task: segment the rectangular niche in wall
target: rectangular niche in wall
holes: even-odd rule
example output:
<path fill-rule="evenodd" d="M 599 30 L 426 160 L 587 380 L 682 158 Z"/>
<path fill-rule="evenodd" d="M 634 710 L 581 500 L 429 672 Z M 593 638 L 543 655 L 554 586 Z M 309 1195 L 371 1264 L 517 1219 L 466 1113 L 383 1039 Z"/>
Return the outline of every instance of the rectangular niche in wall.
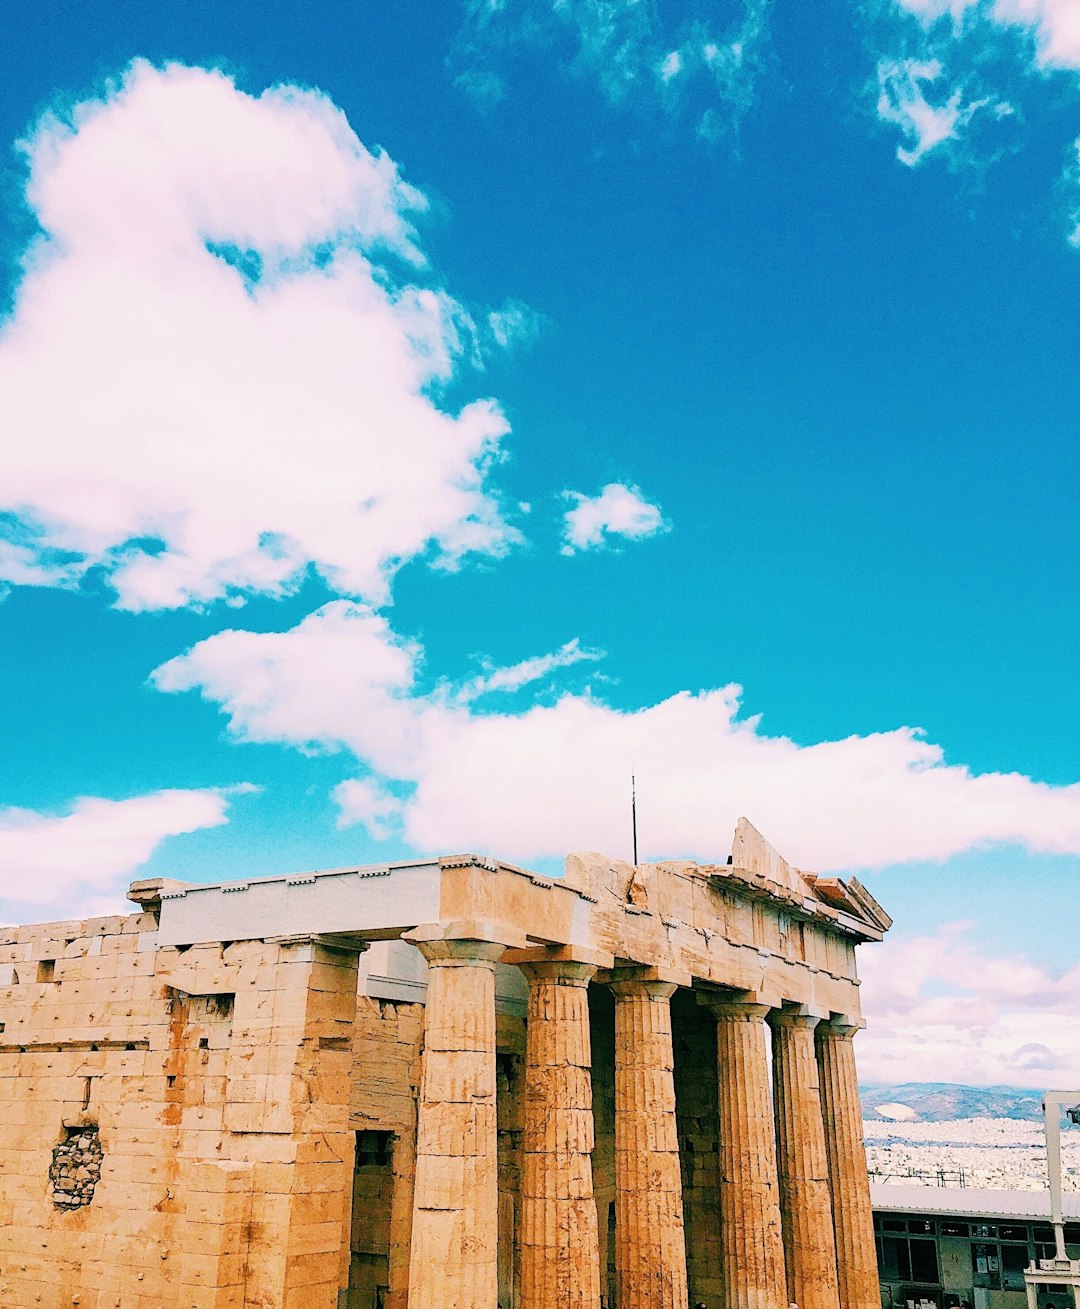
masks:
<path fill-rule="evenodd" d="M 49 1173 L 49 1183 L 53 1202 L 58 1208 L 69 1210 L 84 1207 L 92 1201 L 95 1189 L 100 1178 L 103 1153 L 96 1124 L 66 1129 L 64 1137 L 54 1148 Z"/>

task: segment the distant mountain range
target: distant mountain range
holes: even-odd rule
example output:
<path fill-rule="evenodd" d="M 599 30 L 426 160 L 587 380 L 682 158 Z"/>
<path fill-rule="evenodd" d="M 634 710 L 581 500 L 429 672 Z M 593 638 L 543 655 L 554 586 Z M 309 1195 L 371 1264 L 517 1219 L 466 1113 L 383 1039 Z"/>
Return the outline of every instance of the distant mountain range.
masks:
<path fill-rule="evenodd" d="M 860 1088 L 864 1119 L 930 1122 L 981 1117 L 1000 1118 L 1027 1121 L 1042 1121 L 1041 1092 L 1001 1085 L 978 1087 L 944 1083 L 909 1083 L 903 1084 L 864 1086 Z"/>

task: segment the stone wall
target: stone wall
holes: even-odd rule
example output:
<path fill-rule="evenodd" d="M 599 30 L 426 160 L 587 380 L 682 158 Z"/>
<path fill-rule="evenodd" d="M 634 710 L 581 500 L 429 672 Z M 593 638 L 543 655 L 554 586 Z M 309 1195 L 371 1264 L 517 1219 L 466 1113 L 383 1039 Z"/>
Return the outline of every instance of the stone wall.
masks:
<path fill-rule="evenodd" d="M 859 1023 L 854 944 L 887 930 L 887 919 L 859 887 L 791 870 L 748 829 L 746 865 L 627 865 L 592 855 L 571 857 L 561 882 L 469 855 L 395 869 L 354 870 L 189 890 L 137 883 L 130 895 L 153 912 L 0 931 L 0 1309 L 410 1309 L 472 1309 L 686 1309 L 686 1294 L 713 1307 L 783 1301 L 779 1195 L 783 1199 L 790 1269 L 808 1266 L 804 1228 L 841 1257 L 822 1308 L 870 1309 L 877 1291 L 871 1263 L 854 1257 L 860 1240 L 834 1241 L 831 1208 L 853 1232 L 869 1230 L 869 1197 L 858 1137 L 853 1035 Z M 789 1075 L 777 1103 L 785 1149 L 776 1168 L 765 1018 L 804 1060 L 822 1062 L 824 1099 L 795 1103 L 817 1077 Z M 722 1248 L 756 1250 L 763 1232 L 777 1237 L 759 1286 Z M 420 878 L 441 919 L 412 928 L 413 895 L 394 895 L 395 877 L 408 892 Z M 361 929 L 389 943 L 357 996 Z M 346 909 L 358 916 L 329 935 L 272 935 L 305 922 L 333 923 Z M 268 933 L 264 939 L 206 940 L 209 926 Z M 718 1031 L 739 1037 L 719 1044 L 730 1074 L 718 1081 Z M 719 1120 L 724 1120 L 728 1167 L 721 1179 Z M 394 912 L 392 925 L 373 921 L 373 904 Z M 187 906 L 169 928 L 169 903 Z"/>
<path fill-rule="evenodd" d="M 152 914 L 10 930 L 0 944 L 0 1301 L 1 1309 L 113 1308 L 237 1309 L 254 1303 L 269 1309 L 332 1309 L 336 1305 L 345 1203 L 353 1157 L 348 1111 L 356 958 L 309 943 L 243 943 L 158 950 Z M 95 1135 L 101 1152 L 99 1179 L 86 1203 L 70 1207 L 49 1180 L 58 1145 Z"/>

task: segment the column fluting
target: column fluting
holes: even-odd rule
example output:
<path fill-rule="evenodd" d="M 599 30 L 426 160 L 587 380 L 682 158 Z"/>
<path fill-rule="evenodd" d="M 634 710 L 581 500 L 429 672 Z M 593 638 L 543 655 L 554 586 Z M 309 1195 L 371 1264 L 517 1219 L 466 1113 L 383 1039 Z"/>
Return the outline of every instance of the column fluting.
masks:
<path fill-rule="evenodd" d="M 614 981 L 610 987 L 615 997 L 615 1039 L 616 1277 L 619 1309 L 687 1309 L 688 1297 L 682 1187 L 675 1108 L 674 1073 L 670 1001 L 676 985 L 659 981 L 630 979 Z"/>
<path fill-rule="evenodd" d="M 768 1019 L 773 1030 L 773 1072 L 778 1170 L 789 1299 L 801 1309 L 839 1309 L 835 1240 L 814 1036 L 818 1019 L 797 1010 L 774 1010 Z"/>
<path fill-rule="evenodd" d="M 784 1250 L 782 1241 L 774 1126 L 769 1087 L 767 1034 L 764 1019 L 770 1008 L 766 1005 L 733 1001 L 707 1001 L 716 1019 L 719 1089 L 721 1257 L 726 1309 L 787 1309 Z"/>
<path fill-rule="evenodd" d="M 841 1309 L 878 1309 L 880 1297 L 871 1203 L 854 1048 L 856 1026 L 839 1022 L 821 1023 L 816 1030 L 816 1048 L 836 1245 L 838 1291 Z"/>
<path fill-rule="evenodd" d="M 502 955 L 504 946 L 475 940 L 417 941 L 428 965 L 423 1064 L 417 1123 L 417 1145 L 408 1297 L 409 1309 L 498 1309 L 497 1245 L 498 1203 L 496 1084 L 495 961 Z"/>
<path fill-rule="evenodd" d="M 600 1292 L 598 1225 L 592 1178 L 593 1123 L 588 985 L 596 966 L 562 959 L 519 964 L 529 983 L 526 1034 L 525 1097 L 522 1166 L 521 1309 L 600 1309 Z"/>

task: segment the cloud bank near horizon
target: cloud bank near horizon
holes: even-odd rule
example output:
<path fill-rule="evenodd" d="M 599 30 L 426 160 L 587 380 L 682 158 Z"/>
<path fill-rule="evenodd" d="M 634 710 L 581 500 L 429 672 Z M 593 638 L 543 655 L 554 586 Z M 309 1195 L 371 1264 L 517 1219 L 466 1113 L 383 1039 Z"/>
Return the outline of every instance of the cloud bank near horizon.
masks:
<path fill-rule="evenodd" d="M 989 954 L 975 945 L 972 924 L 957 921 L 917 936 L 898 937 L 860 951 L 861 1001 L 869 1027 L 858 1038 L 860 1077 L 865 1084 L 940 1081 L 979 1085 L 1005 1083 L 1038 1088 L 1080 1084 L 1080 1017 L 1074 1003 L 1080 981 L 1080 964 L 1056 974 L 1020 954 L 1005 957 Z"/>
<path fill-rule="evenodd" d="M 638 709 L 617 709 L 587 690 L 512 708 L 480 710 L 448 685 L 418 690 L 422 648 L 397 636 L 385 616 L 353 603 L 336 600 L 285 632 L 222 631 L 157 669 L 151 680 L 163 692 L 196 690 L 227 714 L 230 734 L 238 740 L 347 751 L 361 764 L 365 774 L 336 793 L 344 819 L 377 824 L 377 835 L 396 830 L 416 849 L 489 847 L 518 860 L 557 856 L 577 847 L 622 852 L 626 842 L 626 789 L 629 772 L 637 773 L 645 855 L 715 859 L 728 840 L 736 818 L 745 813 L 788 858 L 809 870 L 866 869 L 918 859 L 940 859 L 984 844 L 1018 843 L 1034 851 L 1080 853 L 1080 784 L 1054 787 L 1017 774 L 976 774 L 944 760 L 943 751 L 911 727 L 807 745 L 765 733 L 760 717 L 740 717 L 741 688 L 735 685 L 696 692 L 685 691 Z M 546 675 L 561 662 L 557 658 L 538 667 Z"/>
<path fill-rule="evenodd" d="M 77 918 L 97 913 L 131 912 L 123 897 L 128 882 L 167 838 L 225 825 L 231 799 L 254 788 L 244 786 L 195 790 L 167 789 L 123 800 L 83 797 L 73 800 L 65 814 L 48 814 L 24 808 L 0 808 L 0 919 L 8 922 L 33 921 L 37 918 Z"/>

